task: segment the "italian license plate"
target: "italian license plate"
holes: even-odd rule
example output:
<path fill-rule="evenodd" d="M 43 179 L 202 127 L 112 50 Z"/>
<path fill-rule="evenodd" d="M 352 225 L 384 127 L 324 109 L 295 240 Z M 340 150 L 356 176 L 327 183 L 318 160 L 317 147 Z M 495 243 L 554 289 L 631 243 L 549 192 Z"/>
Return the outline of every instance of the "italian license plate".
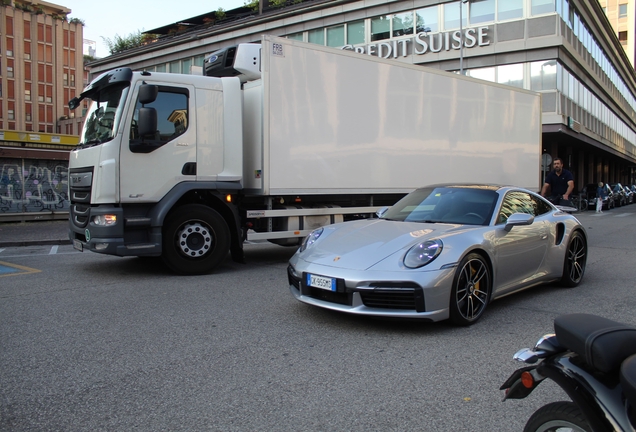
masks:
<path fill-rule="evenodd" d="M 74 249 L 78 250 L 83 252 L 83 246 L 80 240 L 74 239 L 73 241 L 73 245 Z"/>
<path fill-rule="evenodd" d="M 336 292 L 336 279 L 312 274 L 307 274 L 307 285 L 313 287 L 326 290 L 332 291 Z"/>

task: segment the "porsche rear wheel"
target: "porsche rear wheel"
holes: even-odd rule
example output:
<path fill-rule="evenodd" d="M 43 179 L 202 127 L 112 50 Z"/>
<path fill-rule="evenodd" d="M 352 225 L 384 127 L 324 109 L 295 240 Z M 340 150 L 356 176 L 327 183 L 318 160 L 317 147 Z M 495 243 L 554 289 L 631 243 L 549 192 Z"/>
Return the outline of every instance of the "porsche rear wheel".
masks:
<path fill-rule="evenodd" d="M 451 292 L 450 307 L 450 319 L 453 324 L 463 326 L 472 325 L 480 319 L 484 312 L 489 302 L 492 288 L 492 280 L 489 266 L 485 259 L 480 255 L 476 253 L 471 253 L 462 259 L 459 265 L 453 281 L 453 287 Z"/>
<path fill-rule="evenodd" d="M 586 268 L 587 250 L 587 245 L 584 237 L 580 232 L 576 231 L 572 235 L 569 241 L 567 249 L 563 268 L 563 272 L 561 280 L 561 284 L 566 287 L 574 287 L 578 286 L 582 279 Z"/>

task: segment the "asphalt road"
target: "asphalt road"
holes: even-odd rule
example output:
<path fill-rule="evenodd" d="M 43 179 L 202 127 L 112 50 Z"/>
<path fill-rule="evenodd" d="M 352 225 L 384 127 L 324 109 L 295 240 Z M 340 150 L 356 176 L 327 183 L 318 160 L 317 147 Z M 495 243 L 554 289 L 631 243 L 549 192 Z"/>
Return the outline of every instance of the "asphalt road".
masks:
<path fill-rule="evenodd" d="M 168 273 L 160 261 L 76 253 L 70 245 L 0 248 L 0 431 L 52 430 L 69 431 L 255 430 L 394 431 L 519 431 L 534 410 L 546 403 L 567 398 L 555 384 L 546 381 L 526 400 L 502 402 L 501 384 L 519 365 L 511 357 L 519 348 L 532 346 L 541 335 L 552 332 L 552 320 L 560 314 L 574 312 L 594 313 L 636 325 L 634 289 L 634 255 L 636 239 L 636 205 L 599 214 L 586 212 L 579 216 L 589 233 L 589 257 L 585 281 L 577 288 L 539 287 L 493 302 L 481 321 L 470 328 L 455 328 L 449 325 L 373 320 L 313 308 L 293 300 L 286 283 L 286 262 L 295 250 L 267 244 L 246 245 L 247 265 L 227 261 L 213 276 L 181 277 Z"/>

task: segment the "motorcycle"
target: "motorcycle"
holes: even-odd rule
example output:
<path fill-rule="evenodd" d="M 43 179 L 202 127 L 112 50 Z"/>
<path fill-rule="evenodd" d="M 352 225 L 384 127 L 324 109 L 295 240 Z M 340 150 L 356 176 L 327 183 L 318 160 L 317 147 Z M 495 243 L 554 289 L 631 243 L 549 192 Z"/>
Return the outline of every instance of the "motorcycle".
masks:
<path fill-rule="evenodd" d="M 530 417 L 523 432 L 568 430 L 589 432 L 612 431 L 636 431 L 636 328 L 598 316 L 586 314 L 568 314 L 556 318 L 554 322 L 555 333 L 543 336 L 532 349 L 528 348 L 518 351 L 512 358 L 530 365 L 516 370 L 499 389 L 505 390 L 504 400 L 526 398 L 544 379 L 551 379 L 565 391 L 572 401 L 554 402 L 540 408 Z"/>

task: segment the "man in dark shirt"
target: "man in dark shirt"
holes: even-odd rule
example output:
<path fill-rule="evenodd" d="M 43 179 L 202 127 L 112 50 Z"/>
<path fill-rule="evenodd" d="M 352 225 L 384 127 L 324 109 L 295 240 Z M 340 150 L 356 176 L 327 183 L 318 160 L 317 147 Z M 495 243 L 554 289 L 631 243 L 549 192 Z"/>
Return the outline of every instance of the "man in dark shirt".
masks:
<path fill-rule="evenodd" d="M 554 170 L 547 175 L 541 193 L 542 196 L 547 197 L 554 197 L 562 196 L 563 200 L 568 200 L 570 195 L 574 188 L 574 184 L 573 175 L 569 171 L 564 169 L 562 160 L 559 158 L 555 158 L 553 163 Z"/>

